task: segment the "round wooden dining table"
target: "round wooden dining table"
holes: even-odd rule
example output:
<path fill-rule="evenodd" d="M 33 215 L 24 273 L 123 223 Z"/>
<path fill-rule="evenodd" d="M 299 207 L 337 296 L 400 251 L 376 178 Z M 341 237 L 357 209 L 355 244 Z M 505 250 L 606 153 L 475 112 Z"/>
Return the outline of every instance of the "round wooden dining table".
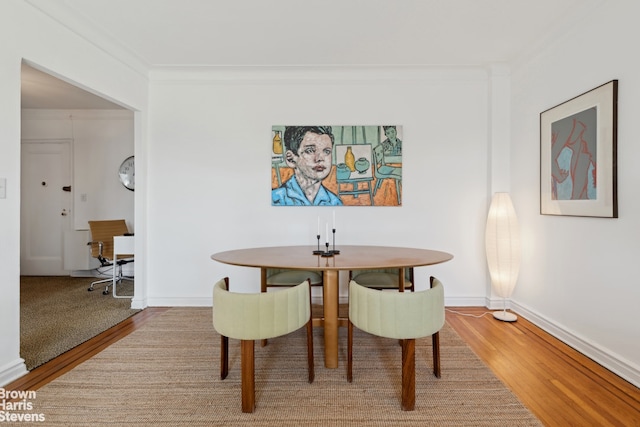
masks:
<path fill-rule="evenodd" d="M 323 271 L 323 294 L 324 318 L 314 320 L 314 326 L 321 325 L 324 329 L 324 346 L 325 368 L 338 368 L 338 329 L 341 324 L 346 324 L 346 319 L 340 319 L 338 315 L 339 299 L 339 290 L 338 271 L 343 270 L 354 270 L 391 268 L 398 269 L 400 289 L 404 289 L 405 268 L 433 265 L 449 261 L 454 256 L 446 252 L 426 249 L 402 247 L 345 245 L 338 248 L 341 253 L 328 257 L 314 254 L 315 246 L 280 246 L 239 249 L 216 253 L 210 256 L 215 261 L 231 265 L 260 268 L 263 276 L 268 268 L 276 268 L 319 271 Z"/>

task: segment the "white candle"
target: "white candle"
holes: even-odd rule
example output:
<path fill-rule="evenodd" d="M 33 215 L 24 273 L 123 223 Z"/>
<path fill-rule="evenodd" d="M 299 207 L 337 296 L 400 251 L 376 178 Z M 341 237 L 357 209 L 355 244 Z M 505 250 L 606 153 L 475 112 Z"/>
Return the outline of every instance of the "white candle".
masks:
<path fill-rule="evenodd" d="M 337 228 L 336 227 L 335 216 L 335 210 L 333 210 L 333 229 Z"/>
<path fill-rule="evenodd" d="M 328 223 L 326 223 L 326 243 L 329 243 L 329 234 Z"/>
<path fill-rule="evenodd" d="M 319 237 L 320 233 L 320 218 L 318 215 L 317 222 L 317 234 Z"/>

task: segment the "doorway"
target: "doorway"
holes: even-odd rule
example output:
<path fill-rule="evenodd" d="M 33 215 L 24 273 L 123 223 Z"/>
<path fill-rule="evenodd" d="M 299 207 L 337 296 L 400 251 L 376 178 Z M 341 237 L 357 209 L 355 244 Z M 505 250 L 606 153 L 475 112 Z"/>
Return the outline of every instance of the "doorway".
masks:
<path fill-rule="evenodd" d="M 36 281 L 38 288 L 32 299 L 37 299 L 37 309 L 26 314 L 30 318 L 46 317 L 46 324 L 59 324 L 63 315 L 52 299 L 55 293 L 47 287 L 51 280 L 59 280 L 66 288 L 79 279 L 71 275 L 91 275 L 90 256 L 86 243 L 90 240 L 87 219 L 124 218 L 133 227 L 134 211 L 134 194 L 122 186 L 118 179 L 117 171 L 122 159 L 134 154 L 134 131 L 133 112 L 24 63 L 22 69 L 21 220 L 20 274 Z M 116 302 L 111 296 L 87 292 L 88 284 L 84 284 L 67 299 L 80 306 L 79 300 L 95 294 L 98 306 L 105 313 L 92 312 L 101 319 L 112 317 L 112 312 L 107 313 Z M 79 336 L 79 328 L 84 333 L 91 330 L 92 325 L 85 325 L 81 322 L 70 322 L 72 326 L 56 328 L 56 341 L 62 341 L 73 335 Z M 70 256 L 67 252 L 78 253 L 86 268 L 72 268 L 65 265 Z M 71 243 L 79 251 L 71 251 L 65 241 L 67 235 L 82 236 Z M 118 309 L 130 310 L 130 300 L 117 300 L 127 306 Z M 25 310 L 20 306 L 21 322 Z"/>
<path fill-rule="evenodd" d="M 21 275 L 34 276 L 59 276 L 70 275 L 63 267 L 63 237 L 65 232 L 71 229 L 72 221 L 72 202 L 71 139 L 43 140 L 22 141 L 21 148 L 21 263 L 20 267 Z"/>
<path fill-rule="evenodd" d="M 134 155 L 134 128 L 132 111 L 39 69 L 37 65 L 23 61 L 21 72 L 22 145 L 21 150 L 21 275 L 87 275 L 96 265 L 91 260 L 87 249 L 89 220 L 124 218 L 133 231 L 134 225 L 134 195 L 119 184 L 117 171 L 122 159 Z"/>

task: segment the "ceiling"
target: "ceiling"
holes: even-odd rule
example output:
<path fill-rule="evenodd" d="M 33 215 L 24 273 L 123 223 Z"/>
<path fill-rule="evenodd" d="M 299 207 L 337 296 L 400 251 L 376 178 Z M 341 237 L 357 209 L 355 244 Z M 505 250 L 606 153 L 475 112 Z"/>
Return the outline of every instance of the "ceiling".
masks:
<path fill-rule="evenodd" d="M 571 28 L 582 16 L 604 0 L 24 0 L 97 46 L 139 69 L 148 70 L 167 67 L 340 66 L 480 66 L 496 63 L 508 63 L 517 59 L 521 54 Z M 33 92 L 28 99 L 37 102 Z"/>
<path fill-rule="evenodd" d="M 124 108 L 107 100 L 48 74 L 38 70 L 23 63 L 21 70 L 21 107 L 24 109 L 65 109 L 69 110 L 78 109 L 121 109 Z"/>

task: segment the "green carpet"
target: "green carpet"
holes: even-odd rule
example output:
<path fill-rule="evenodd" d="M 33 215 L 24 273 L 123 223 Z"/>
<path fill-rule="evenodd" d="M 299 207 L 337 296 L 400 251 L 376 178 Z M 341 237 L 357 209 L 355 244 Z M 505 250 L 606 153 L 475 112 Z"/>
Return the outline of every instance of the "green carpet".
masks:
<path fill-rule="evenodd" d="M 97 285 L 95 291 L 89 293 L 87 289 L 94 278 L 61 277 L 57 276 L 47 277 L 23 276 L 21 280 L 20 308 L 21 316 L 21 337 L 20 354 L 25 360 L 26 368 L 30 370 L 54 358 L 124 320 L 139 311 L 131 309 L 131 299 L 118 299 L 102 294 L 104 288 Z M 133 291 L 133 283 L 125 280 L 122 285 L 118 285 L 118 295 L 131 295 Z"/>

